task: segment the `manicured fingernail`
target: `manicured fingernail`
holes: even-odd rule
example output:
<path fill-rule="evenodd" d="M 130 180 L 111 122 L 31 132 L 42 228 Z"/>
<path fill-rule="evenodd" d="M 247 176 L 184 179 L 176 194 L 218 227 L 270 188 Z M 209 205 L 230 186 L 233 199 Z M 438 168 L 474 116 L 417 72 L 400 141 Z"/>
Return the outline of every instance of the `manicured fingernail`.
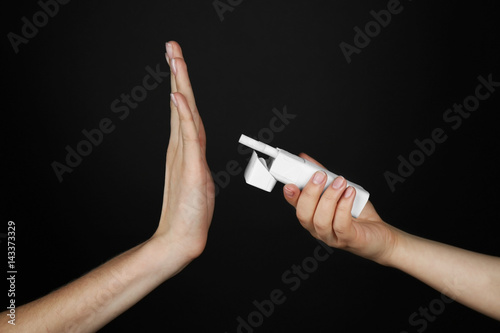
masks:
<path fill-rule="evenodd" d="M 354 190 L 350 185 L 346 190 L 344 194 L 344 197 L 347 198 L 348 198 L 353 194 Z"/>
<path fill-rule="evenodd" d="M 313 179 L 313 183 L 318 185 L 322 183 L 326 177 L 326 174 L 322 171 L 317 171 L 314 175 Z"/>
<path fill-rule="evenodd" d="M 332 183 L 332 187 L 335 189 L 340 189 L 344 181 L 344 178 L 341 176 L 337 176 L 339 177 L 335 178 L 334 182 Z"/>
<path fill-rule="evenodd" d="M 170 43 L 166 43 L 166 50 L 168 58 L 172 59 L 173 57 L 173 48 L 171 44 Z"/>
<path fill-rule="evenodd" d="M 175 106 L 177 107 L 178 105 L 175 95 L 172 93 L 170 94 L 171 98 L 171 99 Z"/>
<path fill-rule="evenodd" d="M 176 75 L 177 71 L 176 67 L 176 63 L 175 58 L 171 58 L 171 66 L 173 74 Z"/>
<path fill-rule="evenodd" d="M 293 197 L 294 195 L 294 191 L 289 188 L 285 186 L 284 189 L 285 195 L 289 197 Z"/>

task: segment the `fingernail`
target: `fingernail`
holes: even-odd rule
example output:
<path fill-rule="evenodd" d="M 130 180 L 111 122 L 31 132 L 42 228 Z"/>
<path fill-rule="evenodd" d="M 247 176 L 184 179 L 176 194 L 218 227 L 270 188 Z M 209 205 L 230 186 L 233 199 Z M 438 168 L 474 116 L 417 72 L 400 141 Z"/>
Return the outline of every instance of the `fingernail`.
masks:
<path fill-rule="evenodd" d="M 344 181 L 344 178 L 341 176 L 337 176 L 339 177 L 335 178 L 334 182 L 332 183 L 332 187 L 335 189 L 340 189 Z"/>
<path fill-rule="evenodd" d="M 289 197 L 293 197 L 294 195 L 294 191 L 285 186 L 284 189 L 285 195 Z"/>
<path fill-rule="evenodd" d="M 177 108 L 178 104 L 175 96 L 172 92 L 170 95 L 172 101 Z"/>
<path fill-rule="evenodd" d="M 171 66 L 173 74 L 176 75 L 177 70 L 176 67 L 176 63 L 175 58 L 171 58 Z"/>
<path fill-rule="evenodd" d="M 317 171 L 314 175 L 313 179 L 313 183 L 319 185 L 317 184 L 321 184 L 324 180 L 326 176 L 326 174 L 322 171 Z"/>
<path fill-rule="evenodd" d="M 344 194 L 344 197 L 347 198 L 348 198 L 353 194 L 354 190 L 350 185 L 346 190 Z"/>
<path fill-rule="evenodd" d="M 165 57 L 168 64 L 170 67 L 170 60 L 167 53 L 165 53 Z"/>
<path fill-rule="evenodd" d="M 168 58 L 172 59 L 173 57 L 173 48 L 171 44 L 170 43 L 166 43 L 166 50 L 168 57 Z"/>

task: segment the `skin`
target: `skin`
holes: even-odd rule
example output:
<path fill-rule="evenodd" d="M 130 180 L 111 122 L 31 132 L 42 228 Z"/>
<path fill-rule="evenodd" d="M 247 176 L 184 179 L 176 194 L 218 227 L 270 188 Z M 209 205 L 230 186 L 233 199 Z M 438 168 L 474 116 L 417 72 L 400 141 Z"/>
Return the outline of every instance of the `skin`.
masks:
<path fill-rule="evenodd" d="M 214 184 L 206 160 L 206 139 L 202 121 L 198 112 L 181 48 L 175 41 L 166 44 L 166 58 L 171 68 L 171 124 L 169 144 L 167 151 L 164 196 L 161 216 L 157 230 L 151 238 L 139 245 L 116 257 L 82 277 L 40 299 L 16 308 L 16 317 L 15 326 L 8 324 L 7 312 L 0 313 L 0 332 L 93 332 L 99 329 L 133 305 L 159 285 L 176 274 L 202 253 L 207 240 L 207 235 L 214 209 Z"/>
<path fill-rule="evenodd" d="M 475 310 L 500 321 L 500 258 L 473 252 L 411 235 L 389 225 L 380 218 L 372 204 L 369 201 L 358 218 L 351 217 L 351 211 L 355 195 L 355 189 L 347 186 L 345 179 L 340 176 L 322 193 L 326 180 L 323 172 L 317 172 L 301 192 L 297 186 L 290 184 L 284 186 L 284 197 L 296 210 L 297 217 L 303 227 L 318 239 L 333 247 L 343 249 L 381 264 L 399 269 L 411 275 L 453 299 Z M 304 153 L 299 156 L 326 168 Z"/>
<path fill-rule="evenodd" d="M 150 239 L 118 256 L 87 274 L 42 298 L 16 308 L 16 326 L 11 325 L 5 320 L 0 321 L 0 332 L 95 332 L 125 311 L 162 283 L 181 271 L 204 250 L 214 209 L 214 185 L 206 160 L 206 137 L 202 121 L 198 112 L 181 48 L 175 41 L 166 44 L 166 59 L 171 69 L 171 133 L 167 151 L 164 196 L 162 211 L 158 227 Z M 347 189 L 344 178 L 339 178 L 338 188 L 330 187 L 321 195 L 325 180 L 315 183 L 311 180 L 302 192 L 294 185 L 285 185 L 284 192 L 286 200 L 296 208 L 299 221 L 313 236 L 322 240 L 331 246 L 344 249 L 384 265 L 399 268 L 464 304 L 496 319 L 500 319 L 500 265 L 499 258 L 479 254 L 423 239 L 410 235 L 390 226 L 381 219 L 369 201 L 358 219 L 352 218 L 350 213 L 356 191 Z M 302 157 L 318 163 L 303 153 Z M 6 310 L 0 316 L 8 319 Z"/>

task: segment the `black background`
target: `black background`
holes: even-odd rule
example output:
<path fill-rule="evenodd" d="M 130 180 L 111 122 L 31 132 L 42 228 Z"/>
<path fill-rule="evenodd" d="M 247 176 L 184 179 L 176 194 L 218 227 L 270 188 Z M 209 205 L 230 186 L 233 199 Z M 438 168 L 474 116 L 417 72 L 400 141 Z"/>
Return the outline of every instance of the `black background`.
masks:
<path fill-rule="evenodd" d="M 500 256 L 498 236 L 498 134 L 499 90 L 494 93 L 455 131 L 442 120 L 443 112 L 474 92 L 479 74 L 500 81 L 498 20 L 499 6 L 495 1 L 456 2 L 402 1 L 403 9 L 348 65 L 338 45 L 343 41 L 353 44 L 355 26 L 362 27 L 371 20 L 370 11 L 385 9 L 388 1 L 244 1 L 220 19 L 211 1 L 109 1 L 71 1 L 15 55 L 7 37 L 9 31 L 20 35 L 23 15 L 29 18 L 40 9 L 36 1 L 10 2 L 2 11 L 4 68 L 2 105 L 4 183 L 1 233 L 6 232 L 8 219 L 17 222 L 17 303 L 21 304 L 33 300 L 78 277 L 116 255 L 144 241 L 154 232 L 160 215 L 164 175 L 164 158 L 169 136 L 169 79 L 157 88 L 123 121 L 109 108 L 112 101 L 141 83 L 148 66 L 169 70 L 164 60 L 164 41 L 175 40 L 182 45 L 198 104 L 207 132 L 209 166 L 217 174 L 233 159 L 243 167 L 248 156 L 237 153 L 239 134 L 254 136 L 269 125 L 273 108 L 297 115 L 283 131 L 274 134 L 271 144 L 295 153 L 307 152 L 331 169 L 368 189 L 373 203 L 385 221 L 414 234 L 483 253 Z M 287 299 L 255 332 L 415 332 L 423 326 L 410 326 L 409 315 L 440 297 L 440 293 L 401 272 L 337 250 L 294 292 L 281 280 L 282 273 L 312 254 L 317 242 L 299 226 L 293 211 L 281 196 L 281 185 L 269 194 L 244 184 L 243 174 L 231 177 L 229 185 L 220 190 L 206 251 L 177 276 L 169 280 L 107 326 L 102 332 L 236 332 L 238 315 L 245 318 L 255 309 L 251 302 L 267 299 L 274 288 L 283 290 Z M 64 162 L 66 144 L 74 147 L 83 137 L 81 130 L 96 128 L 102 118 L 110 118 L 117 128 L 60 183 L 51 168 L 52 161 Z M 392 193 L 384 177 L 384 171 L 397 172 L 399 154 L 407 157 L 416 147 L 413 140 L 427 138 L 435 127 L 443 128 L 449 138 Z M 426 328 L 425 332 L 498 331 L 499 323 L 454 302 Z"/>

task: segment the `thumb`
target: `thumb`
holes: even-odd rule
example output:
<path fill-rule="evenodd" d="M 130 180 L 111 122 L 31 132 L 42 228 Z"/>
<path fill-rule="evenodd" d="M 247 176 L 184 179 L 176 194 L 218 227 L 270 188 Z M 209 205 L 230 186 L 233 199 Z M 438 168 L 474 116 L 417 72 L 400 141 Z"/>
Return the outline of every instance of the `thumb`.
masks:
<path fill-rule="evenodd" d="M 288 184 L 283 187 L 283 194 L 286 201 L 291 205 L 296 208 L 297 204 L 300 194 L 300 190 L 296 185 L 292 184 Z"/>

